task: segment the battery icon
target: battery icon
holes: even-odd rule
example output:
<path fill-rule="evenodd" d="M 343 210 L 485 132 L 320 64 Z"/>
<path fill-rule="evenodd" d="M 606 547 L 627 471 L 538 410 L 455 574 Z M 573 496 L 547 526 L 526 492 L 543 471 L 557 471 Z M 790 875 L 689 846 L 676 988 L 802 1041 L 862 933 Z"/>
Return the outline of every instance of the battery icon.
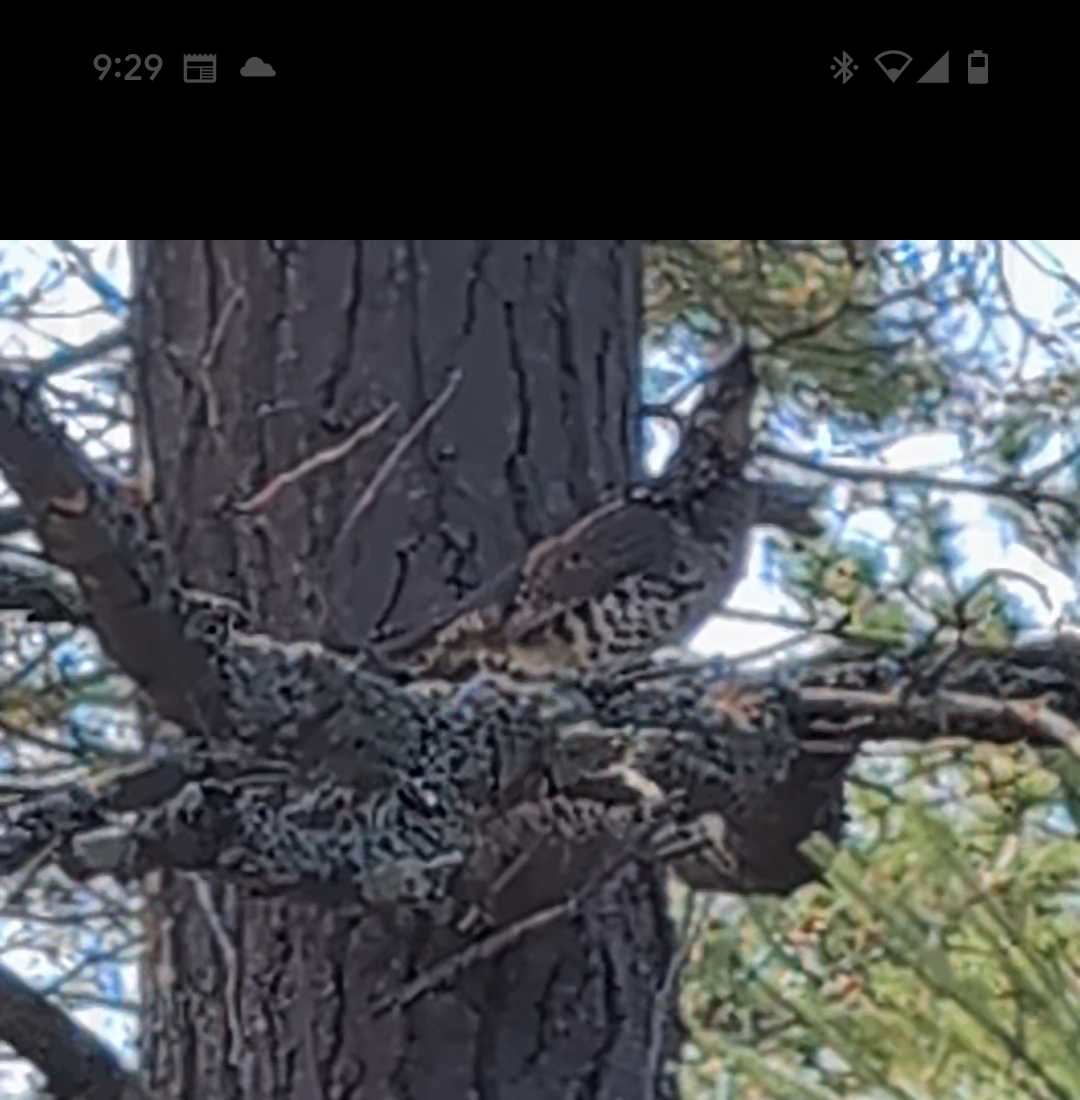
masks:
<path fill-rule="evenodd" d="M 982 51 L 974 51 L 968 55 L 968 84 L 988 84 L 988 55 Z"/>

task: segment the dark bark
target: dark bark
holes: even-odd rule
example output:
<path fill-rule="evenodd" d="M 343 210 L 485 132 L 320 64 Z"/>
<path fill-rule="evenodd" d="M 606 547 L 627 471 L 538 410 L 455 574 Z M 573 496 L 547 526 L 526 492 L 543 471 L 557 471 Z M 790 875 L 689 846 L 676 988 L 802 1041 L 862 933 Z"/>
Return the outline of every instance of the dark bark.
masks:
<path fill-rule="evenodd" d="M 354 644 L 416 625 L 490 578 L 531 544 L 594 504 L 606 487 L 626 484 L 634 452 L 638 251 L 625 242 L 155 242 L 138 245 L 135 335 L 141 412 L 169 537 L 190 582 L 240 598 L 274 633 Z M 675 1049 L 674 1013 L 654 1010 L 673 956 L 661 879 L 655 869 L 631 861 L 571 918 L 561 919 L 516 943 L 497 959 L 478 962 L 449 987 L 373 1021 L 365 1019 L 374 1000 L 461 943 L 456 934 L 399 915 L 334 913 L 290 902 L 250 900 L 231 884 L 200 884 L 166 872 L 150 883 L 152 944 L 147 961 L 147 1058 L 152 1085 L 161 1097 L 526 1097 L 647 1095 L 645 1081 Z M 299 461 L 341 440 L 393 401 L 401 408 L 392 430 L 283 491 L 262 515 L 240 518 L 232 508 Z M 459 390 L 433 425 L 404 456 L 373 506 L 343 538 L 341 528 L 394 438 L 440 394 L 452 365 L 465 372 Z M 516 880 L 506 909 L 519 911 L 537 889 L 542 865 Z"/>

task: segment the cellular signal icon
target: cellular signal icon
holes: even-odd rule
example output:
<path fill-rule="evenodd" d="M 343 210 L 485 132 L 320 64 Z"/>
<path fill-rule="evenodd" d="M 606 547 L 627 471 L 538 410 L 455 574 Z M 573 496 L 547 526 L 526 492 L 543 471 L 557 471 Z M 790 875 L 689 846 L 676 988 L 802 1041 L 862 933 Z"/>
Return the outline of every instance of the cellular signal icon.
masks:
<path fill-rule="evenodd" d="M 920 78 L 919 83 L 949 83 L 949 52 L 948 51 Z"/>

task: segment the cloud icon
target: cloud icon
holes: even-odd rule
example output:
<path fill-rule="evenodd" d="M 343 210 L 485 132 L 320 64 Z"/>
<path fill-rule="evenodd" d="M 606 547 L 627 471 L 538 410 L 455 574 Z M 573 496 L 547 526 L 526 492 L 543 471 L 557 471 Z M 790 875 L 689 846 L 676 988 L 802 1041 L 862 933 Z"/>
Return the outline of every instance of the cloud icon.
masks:
<path fill-rule="evenodd" d="M 263 61 L 258 57 L 250 57 L 240 71 L 240 76 L 251 77 L 271 77 L 275 75 L 275 71 L 271 65 Z"/>

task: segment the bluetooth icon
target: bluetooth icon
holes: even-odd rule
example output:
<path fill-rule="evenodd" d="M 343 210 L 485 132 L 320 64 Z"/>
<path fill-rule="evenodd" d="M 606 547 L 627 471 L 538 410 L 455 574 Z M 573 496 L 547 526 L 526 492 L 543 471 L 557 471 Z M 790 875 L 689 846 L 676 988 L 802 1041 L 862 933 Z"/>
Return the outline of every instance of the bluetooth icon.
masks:
<path fill-rule="evenodd" d="M 834 70 L 833 77 L 842 77 L 842 81 L 845 85 L 854 74 L 858 67 L 848 53 L 845 50 L 840 58 L 833 57 L 834 64 L 829 67 Z"/>

